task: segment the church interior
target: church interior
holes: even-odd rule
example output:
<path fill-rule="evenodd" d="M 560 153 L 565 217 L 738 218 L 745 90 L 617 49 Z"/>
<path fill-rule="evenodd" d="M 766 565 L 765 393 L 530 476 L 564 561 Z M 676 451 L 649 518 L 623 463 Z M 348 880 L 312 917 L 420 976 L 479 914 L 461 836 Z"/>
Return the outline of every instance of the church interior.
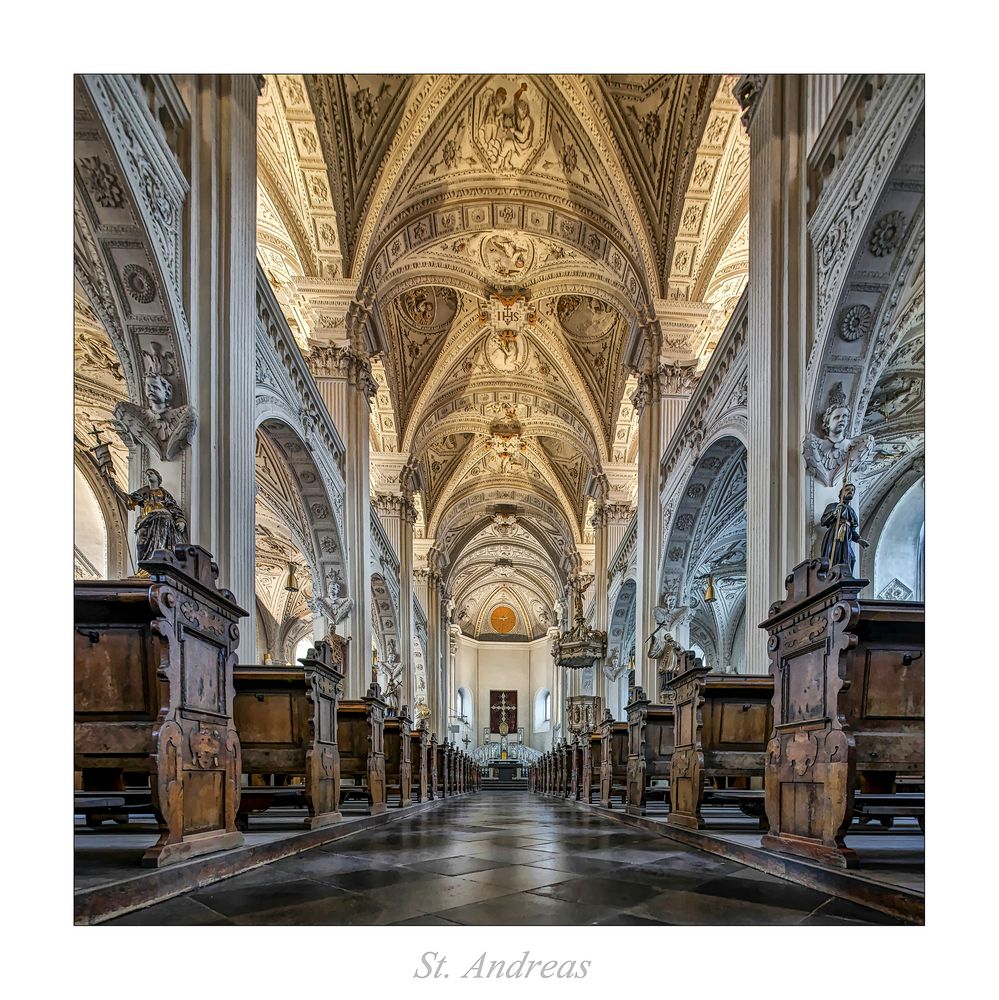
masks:
<path fill-rule="evenodd" d="M 74 923 L 118 925 L 919 925 L 925 923 L 924 76 L 919 74 L 80 74 L 73 79 Z"/>

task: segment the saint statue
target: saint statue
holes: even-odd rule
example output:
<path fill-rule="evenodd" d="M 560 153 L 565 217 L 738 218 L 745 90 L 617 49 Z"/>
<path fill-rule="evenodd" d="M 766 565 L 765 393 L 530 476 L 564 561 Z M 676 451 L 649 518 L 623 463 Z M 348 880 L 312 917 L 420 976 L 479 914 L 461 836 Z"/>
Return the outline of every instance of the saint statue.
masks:
<path fill-rule="evenodd" d="M 162 485 L 162 477 L 156 469 L 147 469 L 144 475 L 147 484 L 132 493 L 127 493 L 119 487 L 108 467 L 103 470 L 109 484 L 128 509 L 140 508 L 140 512 L 135 531 L 136 535 L 137 558 L 139 562 L 150 558 L 155 551 L 162 549 L 169 551 L 186 540 L 187 524 L 185 514 L 173 497 Z"/>
<path fill-rule="evenodd" d="M 828 504 L 819 523 L 826 529 L 822 541 L 821 556 L 829 560 L 831 566 L 842 564 L 848 565 L 850 576 L 854 576 L 855 558 L 854 542 L 866 547 L 870 544 L 859 535 L 859 518 L 851 503 L 855 495 L 855 486 L 849 482 L 844 482 L 839 495 L 839 501 Z"/>

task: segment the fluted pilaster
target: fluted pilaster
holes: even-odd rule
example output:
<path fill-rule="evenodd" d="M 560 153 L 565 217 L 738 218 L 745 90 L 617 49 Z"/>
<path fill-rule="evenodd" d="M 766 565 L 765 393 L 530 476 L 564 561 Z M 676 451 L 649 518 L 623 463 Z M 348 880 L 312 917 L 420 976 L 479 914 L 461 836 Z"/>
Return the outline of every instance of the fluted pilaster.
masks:
<path fill-rule="evenodd" d="M 190 109 L 189 286 L 196 403 L 200 421 L 191 456 L 194 463 L 191 538 L 211 551 L 219 567 L 219 583 L 232 590 L 238 603 L 250 613 L 240 624 L 239 657 L 246 662 L 255 660 L 255 413 L 256 247 L 256 84 L 252 75 L 204 75 L 183 78 L 184 98 Z"/>
<path fill-rule="evenodd" d="M 750 281 L 748 305 L 748 496 L 746 673 L 768 673 L 765 633 L 756 627 L 767 615 L 771 602 L 782 595 L 781 580 L 803 554 L 803 506 L 801 494 L 799 391 L 803 383 L 804 343 L 807 279 L 807 253 L 804 210 L 804 176 L 800 112 L 801 84 L 796 77 L 772 75 L 766 78 L 749 78 L 745 88 L 750 140 Z"/>

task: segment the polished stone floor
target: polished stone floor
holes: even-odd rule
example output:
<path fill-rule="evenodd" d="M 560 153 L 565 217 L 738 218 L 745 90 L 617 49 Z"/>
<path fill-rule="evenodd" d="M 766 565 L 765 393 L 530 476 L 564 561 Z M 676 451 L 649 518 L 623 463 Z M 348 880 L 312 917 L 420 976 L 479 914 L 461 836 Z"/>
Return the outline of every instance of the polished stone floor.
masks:
<path fill-rule="evenodd" d="M 491 792 L 446 801 L 425 813 L 291 857 L 110 921 L 120 925 L 246 924 L 269 925 L 417 924 L 424 925 L 855 925 L 895 923 L 890 917 L 658 836 L 629 828 L 566 803 L 523 793 Z"/>

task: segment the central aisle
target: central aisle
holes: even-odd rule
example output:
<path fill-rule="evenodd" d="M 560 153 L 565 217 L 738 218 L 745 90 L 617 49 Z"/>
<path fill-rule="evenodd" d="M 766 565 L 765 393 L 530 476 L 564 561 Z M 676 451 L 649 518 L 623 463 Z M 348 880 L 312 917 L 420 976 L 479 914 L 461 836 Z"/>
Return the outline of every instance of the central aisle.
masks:
<path fill-rule="evenodd" d="M 631 829 L 565 802 L 521 793 L 492 792 L 450 799 L 413 817 L 309 851 L 111 921 L 115 924 L 374 924 L 473 925 L 804 924 L 895 923 L 889 917 L 658 836 Z"/>

